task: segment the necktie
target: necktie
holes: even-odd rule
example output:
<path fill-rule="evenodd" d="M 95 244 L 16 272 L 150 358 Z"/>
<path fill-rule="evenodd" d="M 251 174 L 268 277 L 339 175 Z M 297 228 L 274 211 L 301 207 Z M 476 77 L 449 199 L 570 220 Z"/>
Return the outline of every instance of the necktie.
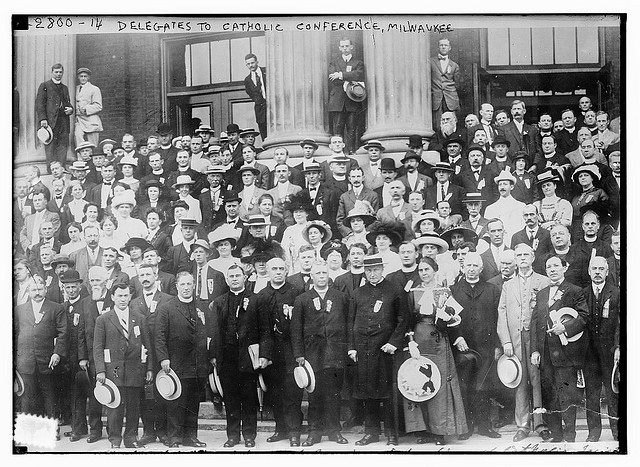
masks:
<path fill-rule="evenodd" d="M 440 191 L 441 197 L 440 201 L 444 200 L 446 196 L 446 193 L 444 188 L 444 184 L 440 184 Z"/>
<path fill-rule="evenodd" d="M 79 91 L 77 92 L 81 92 L 83 85 L 80 85 L 79 87 Z"/>
<path fill-rule="evenodd" d="M 528 236 L 530 241 L 533 241 L 534 236 L 534 232 L 530 230 L 528 232 Z"/>
<path fill-rule="evenodd" d="M 262 87 L 262 84 L 261 79 L 257 72 L 255 73 L 256 81 L 256 86 L 260 88 Z"/>
<path fill-rule="evenodd" d="M 202 280 L 202 267 L 198 267 L 197 276 L 196 296 L 196 297 L 200 297 L 201 292 Z"/>
<path fill-rule="evenodd" d="M 595 296 L 596 300 L 599 300 L 600 292 L 600 288 L 596 287 L 595 292 Z"/>
<path fill-rule="evenodd" d="M 475 171 L 474 169 L 473 173 L 476 181 L 479 181 L 480 173 L 479 169 L 478 171 Z"/>
<path fill-rule="evenodd" d="M 127 324 L 124 318 L 121 318 L 120 323 L 123 329 L 123 334 L 124 332 L 125 339 L 129 340 L 129 335 L 128 328 Z"/>

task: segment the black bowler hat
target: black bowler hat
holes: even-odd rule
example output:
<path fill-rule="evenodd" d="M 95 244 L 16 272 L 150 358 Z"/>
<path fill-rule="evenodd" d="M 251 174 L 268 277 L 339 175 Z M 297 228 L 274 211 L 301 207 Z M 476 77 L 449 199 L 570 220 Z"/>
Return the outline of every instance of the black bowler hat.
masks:
<path fill-rule="evenodd" d="M 386 157 L 388 158 L 382 158 L 380 162 L 380 170 L 392 170 L 397 171 L 396 163 L 394 159 L 392 158 Z"/>
<path fill-rule="evenodd" d="M 473 145 L 470 145 L 467 151 L 467 154 L 469 154 L 473 151 L 480 151 L 483 155 L 484 157 L 486 154 L 486 152 L 484 148 L 479 145 L 475 144 L 471 144 Z"/>
<path fill-rule="evenodd" d="M 157 131 L 159 135 L 166 135 L 172 133 L 172 128 L 170 124 L 168 123 L 163 122 L 158 125 Z"/>
<path fill-rule="evenodd" d="M 423 143 L 422 136 L 420 135 L 410 135 L 409 139 L 409 143 L 406 145 L 410 148 L 422 148 L 424 144 Z"/>
<path fill-rule="evenodd" d="M 230 133 L 240 133 L 240 129 L 238 125 L 234 123 L 232 123 L 227 125 L 226 130 L 227 134 Z"/>
<path fill-rule="evenodd" d="M 510 142 L 506 137 L 502 135 L 497 135 L 492 144 L 492 147 L 494 147 L 494 149 L 497 144 L 504 144 L 508 147 L 510 147 Z"/>
<path fill-rule="evenodd" d="M 462 147 L 464 147 L 464 142 L 462 138 L 457 134 L 456 135 L 455 133 L 451 135 L 446 139 L 444 144 L 445 148 L 450 144 L 456 143 L 460 145 Z"/>

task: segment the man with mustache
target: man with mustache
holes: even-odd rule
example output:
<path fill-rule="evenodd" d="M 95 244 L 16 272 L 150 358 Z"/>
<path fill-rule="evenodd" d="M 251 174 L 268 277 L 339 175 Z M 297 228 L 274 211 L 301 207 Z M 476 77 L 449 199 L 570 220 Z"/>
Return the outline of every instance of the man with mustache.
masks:
<path fill-rule="evenodd" d="M 489 219 L 497 218 L 502 220 L 505 228 L 505 243 L 512 245 L 511 239 L 513 235 L 524 227 L 523 215 L 522 215 L 525 204 L 517 200 L 510 195 L 517 179 L 506 169 L 493 179 L 498 186 L 498 190 L 500 197 L 496 202 L 488 206 L 485 212 L 485 216 Z"/>

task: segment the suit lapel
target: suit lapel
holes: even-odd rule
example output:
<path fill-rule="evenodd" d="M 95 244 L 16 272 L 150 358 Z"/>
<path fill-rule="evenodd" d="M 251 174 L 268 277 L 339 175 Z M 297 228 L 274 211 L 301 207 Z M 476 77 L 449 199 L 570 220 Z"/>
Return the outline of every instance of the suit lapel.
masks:
<path fill-rule="evenodd" d="M 126 339 L 124 329 L 119 320 L 116 314 L 115 310 L 111 310 L 107 313 L 107 317 L 113 324 L 123 337 Z"/>

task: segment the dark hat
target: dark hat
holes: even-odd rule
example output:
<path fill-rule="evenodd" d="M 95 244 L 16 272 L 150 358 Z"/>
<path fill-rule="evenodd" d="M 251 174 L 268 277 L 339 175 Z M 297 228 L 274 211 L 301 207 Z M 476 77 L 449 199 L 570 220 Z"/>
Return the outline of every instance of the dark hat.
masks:
<path fill-rule="evenodd" d="M 484 157 L 486 154 L 485 149 L 479 145 L 475 144 L 471 144 L 467 150 L 467 154 L 469 154 L 473 151 L 480 151 L 483 155 Z"/>
<path fill-rule="evenodd" d="M 227 202 L 236 201 L 241 202 L 242 200 L 239 195 L 237 191 L 233 190 L 228 190 L 224 193 L 223 198 L 225 203 Z"/>
<path fill-rule="evenodd" d="M 70 283 L 82 283 L 83 281 L 78 272 L 74 269 L 70 269 L 61 274 L 60 280 L 63 284 Z"/>
<path fill-rule="evenodd" d="M 83 72 L 88 74 L 91 75 L 92 73 L 90 69 L 86 67 L 82 67 L 77 69 L 76 75 L 78 75 Z"/>
<path fill-rule="evenodd" d="M 95 152 L 91 154 L 91 157 L 103 156 L 107 156 L 107 154 L 103 152 Z M 114 150 L 120 148 L 122 149 L 123 148 L 119 145 L 117 145 L 112 148 L 112 150 Z"/>
<path fill-rule="evenodd" d="M 379 140 L 369 140 L 365 146 L 364 147 L 365 150 L 368 150 L 370 148 L 376 148 L 380 149 L 381 153 L 385 151 L 385 148 Z"/>
<path fill-rule="evenodd" d="M 348 81 L 344 87 L 344 90 L 348 98 L 355 102 L 362 102 L 366 99 L 367 95 L 366 88 L 363 82 Z"/>
<path fill-rule="evenodd" d="M 332 240 L 322 245 L 320 252 L 320 256 L 326 261 L 329 254 L 335 251 L 339 253 L 342 256 L 343 260 L 347 257 L 348 251 L 344 243 L 336 240 Z"/>
<path fill-rule="evenodd" d="M 259 176 L 260 174 L 260 170 L 255 167 L 251 166 L 245 164 L 238 169 L 237 172 L 240 175 L 245 172 L 248 171 L 252 172 L 254 175 Z"/>
<path fill-rule="evenodd" d="M 517 151 L 511 158 L 514 163 L 518 160 L 521 159 L 525 159 L 525 161 L 528 161 L 529 156 L 528 155 L 525 151 Z"/>
<path fill-rule="evenodd" d="M 195 227 L 199 226 L 199 223 L 193 218 L 183 218 L 179 221 L 181 221 L 181 226 L 186 226 Z"/>
<path fill-rule="evenodd" d="M 464 147 L 465 143 L 461 137 L 456 133 L 454 133 L 448 137 L 447 138 L 444 143 L 444 147 L 446 148 L 449 144 L 456 143 L 460 145 L 462 147 Z"/>
<path fill-rule="evenodd" d="M 150 179 L 146 181 L 145 184 L 144 188 L 147 189 L 151 187 L 156 187 L 161 189 L 164 186 L 159 180 L 155 179 Z"/>
<path fill-rule="evenodd" d="M 455 171 L 451 164 L 447 162 L 436 162 L 432 167 L 433 172 L 440 170 L 446 171 L 454 173 Z"/>
<path fill-rule="evenodd" d="M 302 148 L 303 147 L 306 145 L 310 145 L 318 149 L 318 145 L 314 139 L 310 138 L 306 138 L 299 142 L 299 144 Z"/>
<path fill-rule="evenodd" d="M 226 129 L 226 133 L 239 133 L 240 131 L 240 129 L 238 125 L 234 123 L 231 123 L 227 125 Z"/>
<path fill-rule="evenodd" d="M 464 242 L 471 242 L 475 245 L 477 245 L 479 240 L 477 233 L 473 230 L 468 228 L 462 227 L 454 227 L 445 231 L 441 234 L 441 238 L 446 241 L 450 249 L 453 249 L 452 238 L 453 234 L 457 233 L 462 234 L 464 238 Z"/>
<path fill-rule="evenodd" d="M 406 160 L 413 159 L 420 161 L 421 157 L 418 155 L 413 151 L 407 151 L 404 155 L 400 162 L 404 164 Z"/>
<path fill-rule="evenodd" d="M 138 247 L 142 250 L 140 251 L 144 251 L 152 245 L 145 239 L 140 237 L 130 237 L 124 245 L 124 246 L 120 248 L 120 251 L 124 252 L 128 254 L 130 247 Z"/>
<path fill-rule="evenodd" d="M 71 259 L 66 255 L 60 254 L 56 254 L 51 262 L 51 266 L 54 270 L 59 264 L 65 264 L 70 267 L 74 267 L 75 265 L 75 260 Z"/>
<path fill-rule="evenodd" d="M 276 252 L 279 245 L 275 242 L 271 240 L 255 239 L 247 245 L 254 245 L 254 251 L 250 256 L 240 258 L 241 262 L 247 264 L 252 264 L 256 262 L 265 262 L 275 257 L 279 257 Z"/>
<path fill-rule="evenodd" d="M 197 247 L 201 247 L 205 249 L 205 250 L 210 252 L 211 248 L 209 244 L 206 240 L 202 239 L 198 239 L 191 245 L 190 249 L 190 253 L 193 253 Z"/>
<path fill-rule="evenodd" d="M 484 200 L 481 193 L 478 193 L 468 192 L 462 200 L 463 203 L 474 202 L 486 202 L 486 198 Z"/>
<path fill-rule="evenodd" d="M 494 140 L 491 146 L 494 147 L 498 144 L 504 144 L 508 147 L 510 147 L 510 142 L 505 136 L 501 135 L 497 135 Z"/>
<path fill-rule="evenodd" d="M 157 133 L 160 135 L 166 135 L 172 133 L 172 128 L 170 124 L 168 123 L 163 122 L 158 125 L 157 129 Z"/>
<path fill-rule="evenodd" d="M 255 130 L 254 128 L 246 128 L 248 129 L 243 129 L 240 134 L 240 136 L 247 136 L 251 135 L 256 136 L 260 135 L 260 132 Z"/>
<path fill-rule="evenodd" d="M 401 243 L 404 237 L 405 227 L 402 223 L 396 222 L 375 222 L 371 227 L 369 233 L 365 236 L 370 245 L 375 245 L 376 236 L 383 234 L 389 237 L 393 245 L 397 245 Z"/>
<path fill-rule="evenodd" d="M 116 150 L 120 149 L 124 150 L 123 145 L 122 147 L 121 143 L 115 143 L 112 148 L 112 152 L 116 151 Z M 94 156 L 97 155 L 102 155 L 100 154 L 94 154 Z"/>
<path fill-rule="evenodd" d="M 370 256 L 365 256 L 364 261 L 364 267 L 381 266 L 383 265 L 383 260 L 381 256 L 377 255 L 368 255 Z"/>
<path fill-rule="evenodd" d="M 147 146 L 148 144 L 147 139 L 143 138 L 138 141 L 137 146 L 138 148 Z"/>
<path fill-rule="evenodd" d="M 557 171 L 553 169 L 550 169 L 537 175 L 537 184 L 541 185 L 547 182 L 554 182 L 558 186 L 562 181 L 561 177 Z"/>
<path fill-rule="evenodd" d="M 410 135 L 409 139 L 409 143 L 406 145 L 410 148 L 412 148 L 423 147 L 424 145 L 423 140 L 421 135 Z"/>
<path fill-rule="evenodd" d="M 315 211 L 312 201 L 309 194 L 304 190 L 297 193 L 290 195 L 288 199 L 284 204 L 284 209 L 292 213 L 297 210 L 303 210 L 307 212 L 307 213 L 311 213 Z"/>
<path fill-rule="evenodd" d="M 173 202 L 172 201 L 171 208 L 173 210 L 175 210 L 175 208 L 181 207 L 187 210 L 189 210 L 189 205 L 183 200 L 177 200 Z"/>
<path fill-rule="evenodd" d="M 476 369 L 482 368 L 483 359 L 481 355 L 476 351 L 470 348 L 465 352 L 454 351 L 454 357 L 456 364 L 456 366 L 470 364 L 474 365 Z"/>
<path fill-rule="evenodd" d="M 399 169 L 396 167 L 396 163 L 393 158 L 385 157 L 387 158 L 382 158 L 380 162 L 380 170 L 392 170 L 396 171 Z"/>

